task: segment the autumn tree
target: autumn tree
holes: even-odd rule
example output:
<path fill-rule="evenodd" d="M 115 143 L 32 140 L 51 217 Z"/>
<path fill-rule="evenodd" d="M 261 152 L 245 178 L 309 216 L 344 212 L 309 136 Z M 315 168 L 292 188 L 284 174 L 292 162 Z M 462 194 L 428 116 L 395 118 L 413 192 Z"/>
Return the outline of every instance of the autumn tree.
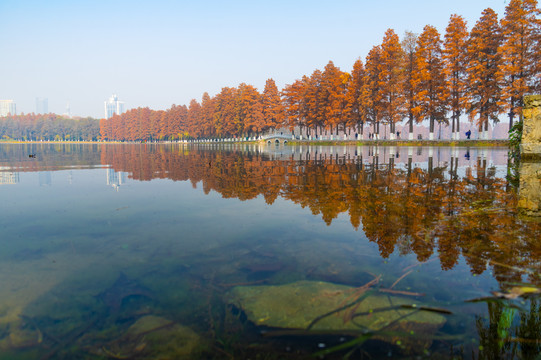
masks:
<path fill-rule="evenodd" d="M 282 103 L 280 94 L 278 89 L 273 79 L 267 79 L 262 96 L 262 107 L 264 122 L 263 131 L 270 129 L 275 129 L 279 128 L 283 125 L 285 117 L 284 107 Z"/>
<path fill-rule="evenodd" d="M 499 121 L 498 116 L 502 111 L 501 96 L 501 76 L 499 70 L 501 63 L 501 54 L 498 50 L 501 43 L 501 32 L 496 13 L 490 7 L 483 11 L 482 16 L 477 22 L 471 31 L 467 47 L 469 64 L 468 69 L 468 83 L 469 101 L 468 110 L 471 122 L 476 116 L 480 135 L 483 138 L 488 138 L 488 123 L 490 119 L 495 123 Z M 486 135 L 481 135 L 485 131 Z"/>
<path fill-rule="evenodd" d="M 402 89 L 404 95 L 405 109 L 407 120 L 409 136 L 409 140 L 413 140 L 413 132 L 414 114 L 413 109 L 415 106 L 415 94 L 413 86 L 413 76 L 415 72 L 416 66 L 417 34 L 410 31 L 406 31 L 401 45 L 403 50 L 404 59 L 403 60 L 403 72 L 404 70 Z"/>
<path fill-rule="evenodd" d="M 537 63 L 541 60 L 536 53 L 540 45 L 538 41 L 540 21 L 538 17 L 540 13 L 536 0 L 511 0 L 506 8 L 504 17 L 501 21 L 501 31 L 503 42 L 499 48 L 502 62 L 500 67 L 504 83 L 502 96 L 506 103 L 505 107 L 508 111 L 509 121 L 509 128 L 513 126 L 514 117 L 521 114 L 523 95 L 534 90 L 535 86 L 535 74 Z"/>
<path fill-rule="evenodd" d="M 366 100 L 367 117 L 373 128 L 373 134 L 377 139 L 379 136 L 379 124 L 381 119 L 382 105 L 382 96 L 380 76 L 381 72 L 381 46 L 374 46 L 369 53 L 366 59 L 366 66 L 367 96 Z"/>
<path fill-rule="evenodd" d="M 186 123 L 188 110 L 186 105 L 177 105 L 173 104 L 167 112 L 165 125 L 167 130 L 165 132 L 166 136 L 171 140 L 179 139 L 183 136 L 184 130 L 186 127 Z"/>
<path fill-rule="evenodd" d="M 165 111 L 161 110 L 157 111 L 154 111 L 151 113 L 149 121 L 150 121 L 150 126 L 149 130 L 150 134 L 150 139 L 153 140 L 159 140 L 163 138 L 163 130 L 161 127 L 162 119 L 164 116 Z"/>
<path fill-rule="evenodd" d="M 413 109 L 414 116 L 420 121 L 427 119 L 429 122 L 429 140 L 434 140 L 434 131 L 435 123 L 437 120 L 440 124 L 445 121 L 446 109 L 446 101 L 448 94 L 445 82 L 444 70 L 444 66 L 442 58 L 441 41 L 440 36 L 435 27 L 427 25 L 418 38 L 416 56 L 416 68 L 412 79 L 415 96 L 414 98 L 416 105 Z"/>
<path fill-rule="evenodd" d="M 362 139 L 363 129 L 364 125 L 367 119 L 367 108 L 366 106 L 368 90 L 366 82 L 366 73 L 361 59 L 357 59 L 354 64 L 349 81 L 346 96 L 346 118 L 347 116 L 349 126 L 356 127 Z"/>
<path fill-rule="evenodd" d="M 215 100 L 209 96 L 209 95 L 206 91 L 202 97 L 201 105 L 201 109 L 200 122 L 201 120 L 200 128 L 201 126 L 203 136 L 207 137 L 211 137 L 215 135 L 214 119 L 215 105 Z"/>
<path fill-rule="evenodd" d="M 232 136 L 236 136 L 240 135 L 238 131 L 240 123 L 235 124 L 235 119 L 237 119 L 237 108 L 236 104 L 237 90 L 236 88 L 224 87 L 220 93 L 215 97 L 215 109 L 213 117 L 214 119 L 214 126 L 216 130 L 216 134 L 221 137 L 228 135 Z"/>
<path fill-rule="evenodd" d="M 449 91 L 448 108 L 452 113 L 451 118 L 452 123 L 451 138 L 458 140 L 460 132 L 460 116 L 467 105 L 466 81 L 467 55 L 465 51 L 468 38 L 468 32 L 466 22 L 461 15 L 451 15 L 449 23 L 446 29 L 443 53 L 443 58 L 445 65 L 446 84 Z"/>
<path fill-rule="evenodd" d="M 321 133 L 322 128 L 327 126 L 326 111 L 326 91 L 323 84 L 323 72 L 317 68 L 307 80 L 303 95 L 304 99 L 304 119 L 309 137 L 311 133 L 312 128 L 317 136 L 318 127 Z"/>
<path fill-rule="evenodd" d="M 107 140 L 111 139 L 111 131 L 110 122 L 106 119 L 100 119 L 100 139 L 103 140 Z"/>
<path fill-rule="evenodd" d="M 297 80 L 292 84 L 286 85 L 283 91 L 283 101 L 285 112 L 285 121 L 293 132 L 294 127 L 299 127 L 301 133 L 302 135 L 303 129 L 306 125 L 306 100 L 305 96 L 308 80 L 308 79 L 305 75 L 301 80 Z"/>
<path fill-rule="evenodd" d="M 403 53 L 398 36 L 392 29 L 388 29 L 385 34 L 381 47 L 380 64 L 379 85 L 381 97 L 381 117 L 384 122 L 390 125 L 390 138 L 394 140 L 395 128 L 395 124 L 403 119 L 405 111 L 405 101 L 404 93 L 402 88 L 404 75 L 402 63 L 403 59 Z"/>
<path fill-rule="evenodd" d="M 336 130 L 336 135 L 338 135 L 339 128 L 339 124 L 344 124 L 343 118 L 347 120 L 344 115 L 346 106 L 345 97 L 347 86 L 348 78 L 339 68 L 335 66 L 333 62 L 329 61 L 330 62 L 326 65 L 322 74 L 321 83 L 321 88 L 322 92 L 319 97 L 318 105 L 322 108 L 317 110 L 322 111 L 321 115 L 326 126 L 330 128 L 332 135 L 333 129 Z M 345 125 L 344 126 L 343 131 L 346 132 Z"/>
<path fill-rule="evenodd" d="M 258 134 L 260 133 L 264 126 L 263 115 L 263 107 L 261 99 L 261 96 L 255 87 L 243 83 L 239 85 L 237 95 L 237 105 L 235 121 L 235 125 L 236 129 L 239 134 L 246 132 L 251 135 Z"/>
<path fill-rule="evenodd" d="M 153 111 L 146 107 L 140 109 L 138 115 L 138 124 L 137 139 L 142 140 L 149 139 L 151 135 L 151 122 L 150 118 Z"/>
<path fill-rule="evenodd" d="M 189 105 L 186 124 L 185 132 L 187 132 L 189 136 L 197 138 L 201 137 L 203 134 L 203 130 L 201 126 L 202 123 L 201 118 L 201 106 L 197 100 L 192 99 Z"/>

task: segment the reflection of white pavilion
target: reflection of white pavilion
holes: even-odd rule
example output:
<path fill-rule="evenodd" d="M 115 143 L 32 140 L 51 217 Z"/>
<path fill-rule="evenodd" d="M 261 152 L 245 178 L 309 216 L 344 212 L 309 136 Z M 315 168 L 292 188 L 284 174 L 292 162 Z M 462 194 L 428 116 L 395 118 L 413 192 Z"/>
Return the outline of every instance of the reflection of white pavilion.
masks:
<path fill-rule="evenodd" d="M 126 183 L 126 172 L 115 172 L 115 170 L 111 168 L 110 168 L 108 169 L 107 170 L 107 185 L 109 185 L 113 187 L 116 191 L 118 191 L 120 186 Z"/>
<path fill-rule="evenodd" d="M 19 172 L 8 172 L 0 171 L 0 185 L 11 184 L 16 184 L 20 182 L 19 176 Z"/>

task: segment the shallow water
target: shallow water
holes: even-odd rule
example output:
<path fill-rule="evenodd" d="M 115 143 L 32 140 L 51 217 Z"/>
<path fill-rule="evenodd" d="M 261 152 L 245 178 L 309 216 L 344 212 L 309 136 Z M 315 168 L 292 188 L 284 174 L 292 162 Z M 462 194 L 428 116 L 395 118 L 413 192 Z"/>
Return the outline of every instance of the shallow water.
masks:
<path fill-rule="evenodd" d="M 198 146 L 134 144 L 88 145 L 64 144 L 1 144 L 0 153 L 0 359 L 129 358 L 308 358 L 318 352 L 328 358 L 341 358 L 351 352 L 351 356 L 451 358 L 529 358 L 541 352 L 541 324 L 538 295 L 541 243 L 541 225 L 519 215 L 517 182 L 508 177 L 507 149 L 496 148 L 455 148 L 319 146 L 202 145 Z M 376 329 L 319 330 L 279 327 L 265 321 L 274 317 L 269 307 L 264 317 L 253 319 L 245 301 L 230 299 L 234 289 L 273 286 L 277 299 L 271 304 L 281 308 L 280 289 L 300 281 L 320 282 L 357 288 L 346 310 L 328 316 L 343 316 L 344 328 L 355 321 L 345 315 L 367 296 L 382 295 L 405 299 L 425 308 L 418 311 L 444 317 L 443 325 L 425 333 L 389 324 Z M 158 316 L 162 325 L 148 325 Z M 145 331 L 135 330 L 143 321 Z M 306 298 L 307 305 L 319 300 Z"/>

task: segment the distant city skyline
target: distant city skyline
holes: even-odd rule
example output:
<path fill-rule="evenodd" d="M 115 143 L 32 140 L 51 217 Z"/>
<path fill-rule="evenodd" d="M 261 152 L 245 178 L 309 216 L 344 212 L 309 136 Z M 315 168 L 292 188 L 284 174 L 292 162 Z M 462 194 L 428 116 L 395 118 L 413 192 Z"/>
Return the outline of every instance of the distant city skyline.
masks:
<path fill-rule="evenodd" d="M 38 114 L 46 114 L 49 112 L 48 109 L 48 100 L 47 98 L 43 98 L 37 97 L 36 100 L 36 104 L 35 113 Z"/>
<path fill-rule="evenodd" d="M 127 109 L 147 106 L 156 110 L 170 108 L 172 104 L 187 105 L 193 97 L 199 101 L 204 92 L 214 95 L 226 86 L 234 87 L 243 82 L 253 85 L 262 91 L 266 80 L 273 77 L 280 89 L 317 69 L 322 69 L 330 59 L 344 71 L 350 71 L 356 58 L 364 60 L 372 47 L 381 43 L 386 30 L 392 27 L 401 38 L 407 29 L 420 34 L 425 25 L 434 25 L 443 37 L 451 14 L 463 15 L 471 29 L 485 8 L 492 7 L 502 18 L 508 0 L 457 0 L 450 2 L 419 0 L 410 1 L 390 0 L 383 2 L 348 0 L 327 1 L 313 0 L 258 2 L 243 0 L 226 2 L 211 0 L 198 2 L 157 0 L 152 2 L 137 2 L 118 0 L 114 2 L 53 0 L 45 2 L 30 0 L 2 0 L 0 4 L 0 13 L 5 14 L 0 25 L 0 38 L 5 56 L 0 57 L 0 67 L 5 70 L 0 83 L 0 99 L 14 99 L 18 113 L 34 113 L 36 96 L 47 96 L 49 112 L 62 114 L 69 100 L 73 116 L 103 118 L 103 101 L 113 92 L 120 94 Z"/>
<path fill-rule="evenodd" d="M 104 113 L 105 117 L 103 118 L 107 119 L 111 118 L 115 114 L 119 115 L 123 113 L 124 111 L 124 102 L 123 102 L 119 100 L 117 95 L 113 94 L 106 102 L 105 100 L 105 111 Z"/>
<path fill-rule="evenodd" d="M 16 107 L 16 103 L 12 100 L 0 100 L 0 116 L 15 115 L 17 114 Z"/>

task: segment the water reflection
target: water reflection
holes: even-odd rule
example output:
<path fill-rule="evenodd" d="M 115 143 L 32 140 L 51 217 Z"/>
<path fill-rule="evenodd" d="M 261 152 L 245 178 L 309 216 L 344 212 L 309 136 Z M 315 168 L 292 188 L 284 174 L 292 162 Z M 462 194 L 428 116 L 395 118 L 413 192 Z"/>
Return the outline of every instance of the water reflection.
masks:
<path fill-rule="evenodd" d="M 0 349 L 9 348 L 13 336 L 28 337 L 34 346 L 58 348 L 69 339 L 85 352 L 103 357 L 132 355 L 143 345 L 123 332 L 147 316 L 162 316 L 163 324 L 186 323 L 214 342 L 208 358 L 255 357 L 253 343 L 270 353 L 289 347 L 303 350 L 297 358 L 315 352 L 321 339 L 299 340 L 289 338 L 263 341 L 256 321 L 248 322 L 240 309 L 231 309 L 223 300 L 229 289 L 246 286 L 330 283 L 360 288 L 382 274 L 382 287 L 404 296 L 454 311 L 441 330 L 442 338 L 435 335 L 430 350 L 442 358 L 459 356 L 461 347 L 475 358 L 528 357 L 539 350 L 539 306 L 535 291 L 523 286 L 525 282 L 539 285 L 541 224 L 524 220 L 519 216 L 517 191 L 507 181 L 507 159 L 506 150 L 475 148 L 341 147 L 305 146 L 301 147 L 138 145 L 0 147 L 2 174 L 21 174 L 23 181 L 12 188 L 22 188 L 27 177 L 37 186 L 44 174 L 63 169 L 70 180 L 73 169 L 104 168 L 99 171 L 81 171 L 64 197 L 52 192 L 54 186 L 39 189 L 33 195 L 48 193 L 46 210 L 29 225 L 11 226 L 18 215 L 37 207 L 32 203 L 24 208 L 12 200 L 13 211 L 5 212 L 4 234 L 11 239 L 24 233 L 24 241 L 10 244 L 8 269 L 16 268 L 35 290 L 47 282 L 35 275 L 43 276 L 51 285 L 20 310 L 27 318 L 12 316 L 8 327 L 0 327 Z M 378 334 L 388 343 L 364 346 L 356 354 L 396 354 L 400 347 L 394 335 Z M 57 344 L 48 337 L 39 345 L 36 327 L 60 339 Z M 304 219 L 300 208 L 309 209 L 317 218 Z M 10 294 L 11 304 L 20 304 L 22 296 Z M 277 358 L 296 358 L 295 354 L 283 352 Z M 325 337 L 326 345 L 343 341 Z M 112 195 L 109 186 L 125 188 Z M 322 297 L 336 293 L 324 288 Z M 71 268 L 70 278 L 60 265 Z M 67 200 L 77 206 L 65 210 Z M 478 304 L 462 303 L 475 297 Z M 36 158 L 29 160 L 28 153 L 36 153 Z"/>
<path fill-rule="evenodd" d="M 107 170 L 107 185 L 111 186 L 118 192 L 120 187 L 126 183 L 126 178 L 127 174 L 124 172 L 118 172 L 111 168 Z"/>
<path fill-rule="evenodd" d="M 135 145 L 102 148 L 102 162 L 109 164 L 117 171 L 127 171 L 133 179 L 146 181 L 155 178 L 165 178 L 191 182 L 194 187 L 200 182 L 205 194 L 215 190 L 224 197 L 245 200 L 263 196 L 269 205 L 279 196 L 309 209 L 329 225 L 342 213 L 347 213 L 353 227 L 363 231 L 369 240 L 377 244 L 382 257 L 387 257 L 397 250 L 402 254 L 415 253 L 419 261 L 426 261 L 434 253 L 438 254 L 442 269 L 452 269 L 463 255 L 474 274 L 481 274 L 490 267 L 499 281 L 521 281 L 523 272 L 515 270 L 521 268 L 540 269 L 541 245 L 535 240 L 541 238 L 540 225 L 521 221 L 517 215 L 517 196 L 505 179 L 507 161 L 505 152 L 490 149 L 339 147 L 307 147 L 272 149 L 253 147 L 245 151 L 236 151 L 232 148 L 218 152 L 203 148 L 148 148 L 144 151 Z M 538 282 L 537 277 L 528 280 Z"/>
<path fill-rule="evenodd" d="M 3 172 L 0 168 L 0 185 L 12 184 L 16 184 L 20 181 L 18 172 L 4 171 Z"/>
<path fill-rule="evenodd" d="M 51 186 L 52 184 L 52 180 L 51 171 L 43 171 L 39 172 L 39 185 L 42 186 Z"/>

